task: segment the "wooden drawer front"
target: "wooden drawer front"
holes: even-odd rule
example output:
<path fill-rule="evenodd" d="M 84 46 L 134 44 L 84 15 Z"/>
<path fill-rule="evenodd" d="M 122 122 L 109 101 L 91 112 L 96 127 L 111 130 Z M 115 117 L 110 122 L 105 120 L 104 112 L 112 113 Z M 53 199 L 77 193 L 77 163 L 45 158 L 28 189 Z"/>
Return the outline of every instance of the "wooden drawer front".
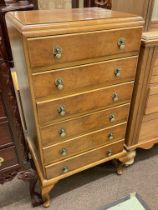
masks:
<path fill-rule="evenodd" d="M 43 147 L 49 146 L 54 144 L 56 143 L 60 143 L 71 138 L 73 138 L 83 134 L 101 129 L 102 129 L 108 126 L 112 126 L 121 122 L 126 122 L 128 118 L 129 106 L 129 104 L 125 104 L 118 107 L 109 109 L 107 110 L 96 112 L 92 114 L 85 115 L 85 116 L 74 119 L 73 119 L 56 124 L 44 127 L 40 129 L 41 136 L 41 140 Z"/>
<path fill-rule="evenodd" d="M 10 131 L 9 127 L 8 122 L 3 122 L 5 123 L 0 123 L 0 147 L 8 144 L 12 143 L 11 131 Z"/>
<path fill-rule="evenodd" d="M 139 50 L 142 30 L 141 28 L 134 28 L 130 29 L 117 30 L 105 31 L 97 31 L 93 32 L 76 34 L 64 35 L 36 38 L 28 39 L 29 57 L 32 68 L 46 66 L 52 66 L 52 68 L 56 68 L 56 64 L 60 66 L 59 64 L 64 64 L 76 61 L 86 60 L 96 58 L 122 53 L 135 51 L 135 52 Z M 61 49 L 61 58 L 56 58 L 53 51 L 57 48 Z M 118 43 L 120 39 L 125 40 L 125 46 L 122 50 L 119 46 Z M 60 56 L 60 53 L 57 54 Z"/>
<path fill-rule="evenodd" d="M 158 75 L 158 49 L 157 49 L 154 63 L 153 68 L 152 76 L 153 75 Z"/>
<path fill-rule="evenodd" d="M 151 84 L 158 83 L 158 50 L 157 50 L 155 59 L 153 67 L 152 74 L 150 82 Z"/>
<path fill-rule="evenodd" d="M 39 122 L 40 124 L 44 124 L 50 122 L 54 120 L 62 120 L 66 118 L 72 117 L 72 115 L 77 115 L 92 111 L 94 111 L 98 109 L 104 109 L 107 107 L 117 105 L 122 103 L 129 102 L 132 94 L 133 86 L 133 82 L 128 82 L 130 83 L 119 84 L 121 85 L 116 85 L 100 89 L 82 93 L 78 95 L 72 95 L 67 97 L 61 98 L 55 100 L 47 101 L 38 101 L 37 103 L 37 107 Z M 65 110 L 61 112 L 62 109 Z"/>
<path fill-rule="evenodd" d="M 146 117 L 149 118 L 148 116 L 145 116 L 141 126 L 139 138 L 139 142 L 143 142 L 152 140 L 156 138 L 158 139 L 158 119 L 148 120 L 147 121 Z"/>
<path fill-rule="evenodd" d="M 130 58 L 122 59 L 118 60 L 103 62 L 92 64 L 85 65 L 77 67 L 55 71 L 38 74 L 33 74 L 33 83 L 35 95 L 37 98 L 54 95 L 59 96 L 67 93 L 71 93 L 72 91 L 79 92 L 84 88 L 88 89 L 106 85 L 119 83 L 122 82 L 134 80 L 135 76 L 136 67 L 137 61 L 137 57 L 132 57 Z"/>
<path fill-rule="evenodd" d="M 45 167 L 46 173 L 48 179 L 54 178 L 59 176 L 63 176 L 63 178 L 66 174 L 69 175 L 69 172 L 72 173 L 72 171 L 78 170 L 82 171 L 82 167 L 87 166 L 93 163 L 98 162 L 102 160 L 105 160 L 106 162 L 106 157 L 108 160 L 110 156 L 114 155 L 123 151 L 123 147 L 124 141 L 119 141 L 119 142 L 93 150 L 83 154 L 68 159 L 60 162 L 59 163 L 50 165 Z"/>
<path fill-rule="evenodd" d="M 0 160 L 1 158 L 5 161 L 1 163 L 0 166 L 0 170 L 2 169 L 16 165 L 18 163 L 17 160 L 15 149 L 14 147 L 7 147 L 9 148 L 1 149 L 0 152 Z"/>
<path fill-rule="evenodd" d="M 5 117 L 4 104 L 3 106 L 2 97 L 0 93 L 0 118 Z"/>
<path fill-rule="evenodd" d="M 150 84 L 154 84 L 158 83 L 158 75 L 152 75 L 150 82 Z"/>
<path fill-rule="evenodd" d="M 146 111 L 145 109 L 145 114 L 149 114 L 153 113 L 158 112 L 158 86 L 154 86 L 150 87 L 149 91 L 149 95 L 147 100 Z"/>
<path fill-rule="evenodd" d="M 51 147 L 48 147 L 43 149 L 44 163 L 46 165 L 50 164 L 50 163 L 58 161 L 84 152 L 102 146 L 106 144 L 111 144 L 112 142 L 124 139 L 125 135 L 126 125 L 126 123 L 124 123 L 117 126 L 109 128 L 104 129 L 87 134 L 83 136 L 81 136 L 72 140 L 67 141 L 56 145 Z"/>

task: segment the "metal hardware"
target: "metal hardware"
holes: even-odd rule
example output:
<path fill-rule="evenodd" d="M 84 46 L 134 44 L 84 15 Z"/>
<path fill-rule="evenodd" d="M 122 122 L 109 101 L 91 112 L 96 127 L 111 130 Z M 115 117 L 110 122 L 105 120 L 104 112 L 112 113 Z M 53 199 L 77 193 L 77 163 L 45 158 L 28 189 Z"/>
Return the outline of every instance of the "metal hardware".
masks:
<path fill-rule="evenodd" d="M 117 70 L 116 68 L 114 73 L 116 77 L 120 77 L 121 75 L 121 71 L 118 67 Z"/>
<path fill-rule="evenodd" d="M 112 122 L 114 122 L 116 119 L 115 114 L 111 114 L 109 117 L 109 121 Z"/>
<path fill-rule="evenodd" d="M 67 155 L 67 150 L 64 148 L 63 148 L 58 152 L 62 155 L 60 156 L 64 156 Z"/>
<path fill-rule="evenodd" d="M 60 106 L 58 109 L 58 113 L 62 116 L 64 116 L 66 114 L 64 106 Z"/>
<path fill-rule="evenodd" d="M 120 99 L 119 98 L 117 93 L 113 93 L 112 95 L 112 99 L 115 103 L 116 102 Z"/>
<path fill-rule="evenodd" d="M 61 128 L 59 132 L 60 137 L 64 138 L 66 136 L 66 132 L 64 128 Z"/>
<path fill-rule="evenodd" d="M 113 137 L 113 133 L 109 133 L 108 135 L 108 139 L 111 140 L 113 140 L 114 136 Z"/>
<path fill-rule="evenodd" d="M 64 88 L 64 83 L 62 79 L 57 79 L 56 81 L 55 79 L 55 84 L 58 89 L 61 90 Z"/>
<path fill-rule="evenodd" d="M 0 157 L 0 166 L 1 168 L 3 161 L 4 163 L 4 158 Z"/>
<path fill-rule="evenodd" d="M 64 166 L 62 170 L 63 173 L 67 173 L 69 170 L 67 166 Z"/>
<path fill-rule="evenodd" d="M 106 154 L 107 154 L 108 158 L 109 157 L 113 154 L 112 149 L 109 149 Z"/>
<path fill-rule="evenodd" d="M 120 49 L 124 49 L 126 45 L 126 42 L 124 38 L 120 38 L 118 41 L 118 45 Z"/>
<path fill-rule="evenodd" d="M 62 48 L 60 47 L 54 47 L 53 50 L 54 57 L 57 59 L 61 59 L 62 55 Z"/>

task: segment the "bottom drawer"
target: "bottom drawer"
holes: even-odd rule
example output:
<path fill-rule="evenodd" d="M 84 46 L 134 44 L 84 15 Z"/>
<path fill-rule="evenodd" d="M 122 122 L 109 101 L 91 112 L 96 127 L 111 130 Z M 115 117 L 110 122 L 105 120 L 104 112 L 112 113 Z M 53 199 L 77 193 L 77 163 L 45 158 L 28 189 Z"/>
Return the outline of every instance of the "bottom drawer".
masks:
<path fill-rule="evenodd" d="M 15 148 L 13 145 L 12 147 L 10 147 L 3 149 L 0 150 L 0 170 L 3 169 L 14 166 L 14 165 L 18 164 L 16 155 Z"/>
<path fill-rule="evenodd" d="M 145 142 L 150 141 L 156 138 L 158 138 L 158 118 L 156 119 L 157 118 L 150 119 L 151 116 L 150 115 L 146 115 L 144 118 L 142 123 L 141 126 L 139 137 L 139 143 L 141 142 Z"/>
<path fill-rule="evenodd" d="M 8 122 L 2 122 L 4 123 L 0 123 L 0 147 L 5 146 L 10 146 L 8 145 L 12 143 L 12 138 L 11 133 Z"/>
<path fill-rule="evenodd" d="M 151 85 L 153 86 L 150 86 L 149 91 L 149 95 L 148 95 L 146 107 L 145 112 L 146 115 L 158 112 L 158 88 L 157 84 L 156 86 Z"/>
<path fill-rule="evenodd" d="M 87 166 L 89 165 L 99 161 L 104 160 L 106 161 L 106 158 L 108 158 L 114 155 L 123 151 L 123 149 L 124 141 L 119 141 L 119 142 L 93 150 L 90 151 L 66 160 L 58 162 L 58 163 L 50 165 L 45 167 L 47 179 L 49 179 L 62 176 L 69 175 L 69 173 L 72 174 L 72 172 L 80 168 L 80 171 L 84 170 L 81 168 Z"/>

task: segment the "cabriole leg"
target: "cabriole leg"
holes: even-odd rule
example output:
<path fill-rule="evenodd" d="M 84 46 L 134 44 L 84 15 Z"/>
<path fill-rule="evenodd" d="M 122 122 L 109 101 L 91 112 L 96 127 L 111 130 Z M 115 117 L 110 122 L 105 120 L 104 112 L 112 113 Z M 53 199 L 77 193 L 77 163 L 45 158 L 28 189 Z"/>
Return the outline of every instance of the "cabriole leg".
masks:
<path fill-rule="evenodd" d="M 48 208 L 50 205 L 50 192 L 53 188 L 55 184 L 51 184 L 53 185 L 43 186 L 41 186 L 41 194 L 43 201 L 43 207 Z"/>
<path fill-rule="evenodd" d="M 128 151 L 126 155 L 118 159 L 119 161 L 118 162 L 117 169 L 117 173 L 118 175 L 122 175 L 124 166 L 129 166 L 133 164 L 136 156 L 136 151 L 134 150 L 132 151 Z"/>

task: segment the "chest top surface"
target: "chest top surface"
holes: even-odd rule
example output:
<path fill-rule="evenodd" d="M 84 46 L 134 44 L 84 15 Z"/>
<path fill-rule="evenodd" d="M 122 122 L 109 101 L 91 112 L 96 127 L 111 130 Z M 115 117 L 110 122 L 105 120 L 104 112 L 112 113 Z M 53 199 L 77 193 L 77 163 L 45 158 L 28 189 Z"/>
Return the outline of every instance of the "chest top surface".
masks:
<path fill-rule="evenodd" d="M 62 31 L 66 33 L 73 32 L 77 32 L 79 28 L 82 31 L 86 31 L 108 29 L 124 27 L 134 27 L 143 25 L 143 20 L 142 18 L 132 14 L 117 12 L 100 8 L 80 8 L 78 9 L 60 9 L 48 10 L 26 11 L 22 11 L 10 12 L 6 15 L 6 19 L 12 23 L 20 32 L 28 36 L 35 35 L 35 31 L 38 32 L 49 30 L 52 31 L 53 29 L 55 34 L 55 30 Z M 65 30 L 69 28 L 69 31 Z M 28 34 L 29 31 L 29 35 Z"/>

